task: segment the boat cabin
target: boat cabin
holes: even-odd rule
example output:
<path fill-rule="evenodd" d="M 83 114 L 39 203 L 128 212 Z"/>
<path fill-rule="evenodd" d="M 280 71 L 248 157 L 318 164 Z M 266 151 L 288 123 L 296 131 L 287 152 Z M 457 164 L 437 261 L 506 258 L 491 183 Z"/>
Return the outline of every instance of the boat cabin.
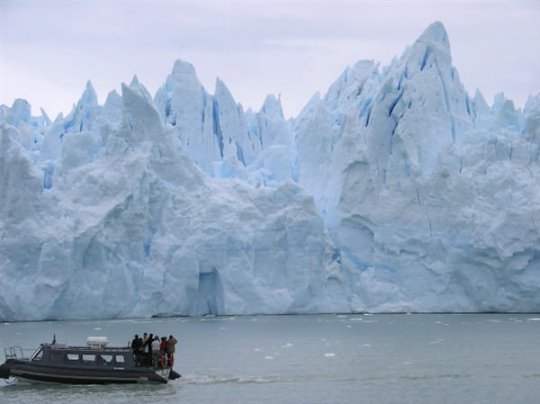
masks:
<path fill-rule="evenodd" d="M 106 348 L 107 340 L 103 337 L 89 337 L 87 340 L 87 347 L 80 347 L 68 346 L 61 344 L 42 344 L 30 358 L 31 361 L 39 361 L 56 365 L 76 366 L 105 367 L 113 367 L 114 369 L 135 367 L 135 363 L 131 349 L 127 347 L 123 348 Z"/>

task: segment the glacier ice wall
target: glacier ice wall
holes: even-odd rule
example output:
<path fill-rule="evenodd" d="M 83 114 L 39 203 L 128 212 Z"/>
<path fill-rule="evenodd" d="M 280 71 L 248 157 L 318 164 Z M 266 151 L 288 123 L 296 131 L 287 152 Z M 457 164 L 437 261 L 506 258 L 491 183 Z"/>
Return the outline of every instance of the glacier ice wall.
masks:
<path fill-rule="evenodd" d="M 326 282 L 337 270 L 331 266 L 333 247 L 311 197 L 293 182 L 283 182 L 275 188 L 256 188 L 236 179 L 214 180 L 200 171 L 185 152 L 175 131 L 165 128 L 144 87 L 136 82 L 122 88 L 121 122 L 116 129 L 84 123 L 88 116 L 93 123 L 100 121 L 97 115 L 108 116 L 110 111 L 96 109 L 94 98 L 85 95 L 72 116 L 52 124 L 48 134 L 55 136 L 62 129 L 76 127 L 78 133 L 64 132 L 56 164 L 21 145 L 18 129 L 3 123 L 0 174 L 2 181 L 1 210 L 1 283 L 0 318 L 11 320 L 58 318 L 84 318 L 173 315 L 310 312 L 343 309 L 340 296 L 332 297 L 326 289 Z M 85 94 L 92 92 L 90 84 Z"/>
<path fill-rule="evenodd" d="M 245 111 L 219 79 L 213 96 L 200 84 L 192 65 L 178 60 L 164 84 L 153 98 L 136 77 L 118 93 L 112 91 L 101 106 L 90 81 L 70 115 L 52 120 L 43 112 L 36 118 L 24 99 L 0 108 L 0 320 L 139 317 L 175 315 L 389 311 L 540 311 L 540 96 L 531 97 L 522 111 L 500 94 L 489 107 L 479 91 L 472 97 L 467 94 L 452 63 L 448 37 L 442 24 L 434 23 L 391 65 L 382 69 L 374 62 L 364 60 L 345 70 L 322 98 L 316 94 L 296 118 L 286 121 L 278 98 L 268 96 L 259 112 Z"/>
<path fill-rule="evenodd" d="M 359 309 L 391 311 L 526 311 L 540 309 L 540 252 L 539 248 L 540 180 L 538 129 L 538 97 L 530 99 L 524 114 L 514 108 L 513 103 L 499 96 L 490 110 L 480 94 L 471 99 L 464 90 L 452 65 L 448 38 L 442 24 L 435 23 L 397 60 L 380 74 L 374 63 L 362 62 L 346 71 L 331 87 L 324 99 L 314 99 L 296 121 L 295 133 L 298 139 L 299 181 L 315 198 L 341 255 L 341 262 L 351 275 L 351 287 L 359 302 Z"/>

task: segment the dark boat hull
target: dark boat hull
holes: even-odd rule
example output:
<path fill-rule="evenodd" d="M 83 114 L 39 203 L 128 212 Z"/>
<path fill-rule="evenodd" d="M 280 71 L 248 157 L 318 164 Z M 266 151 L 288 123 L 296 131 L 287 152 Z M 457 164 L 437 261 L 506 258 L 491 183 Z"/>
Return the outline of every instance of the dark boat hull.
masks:
<path fill-rule="evenodd" d="M 4 365 L 0 366 L 0 377 L 5 378 L 13 377 L 30 381 L 50 383 L 79 384 L 119 384 L 142 383 L 166 383 L 171 378 L 176 378 L 180 376 L 170 369 L 135 368 L 131 369 L 118 368 L 104 369 L 91 369 L 80 367 L 62 367 L 42 365 L 36 365 L 30 361 L 20 360 L 8 360 Z"/>

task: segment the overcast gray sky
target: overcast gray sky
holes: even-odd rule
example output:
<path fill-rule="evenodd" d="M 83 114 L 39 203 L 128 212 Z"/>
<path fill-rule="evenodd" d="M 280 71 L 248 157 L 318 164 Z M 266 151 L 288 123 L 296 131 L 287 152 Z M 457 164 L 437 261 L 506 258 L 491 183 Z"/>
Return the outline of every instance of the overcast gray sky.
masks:
<path fill-rule="evenodd" d="M 40 1 L 0 0 L 0 104 L 11 106 L 15 98 L 26 98 L 32 105 L 32 113 L 37 116 L 41 106 L 53 120 L 60 111 L 67 115 L 80 97 L 88 80 L 92 81 L 102 104 L 110 90 L 119 90 L 122 82 L 129 83 L 135 73 L 152 95 L 164 82 L 176 59 L 182 59 L 193 64 L 202 83 L 208 91 L 213 94 L 216 76 L 223 80 L 237 101 L 244 106 L 258 111 L 267 94 L 280 94 L 286 117 L 296 115 L 316 91 L 323 94 L 346 67 L 364 59 L 375 60 L 385 66 L 412 44 L 428 25 L 437 20 L 444 24 L 449 35 L 454 64 L 467 91 L 472 95 L 478 87 L 490 104 L 495 93 L 503 92 L 521 108 L 528 97 L 540 93 L 540 0 L 518 1 L 230 1 Z"/>

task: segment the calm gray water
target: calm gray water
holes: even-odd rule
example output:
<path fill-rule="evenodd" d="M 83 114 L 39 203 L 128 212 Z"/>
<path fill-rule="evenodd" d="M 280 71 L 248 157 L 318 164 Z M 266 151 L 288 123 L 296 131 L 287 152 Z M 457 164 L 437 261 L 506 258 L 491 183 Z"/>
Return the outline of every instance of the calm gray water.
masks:
<path fill-rule="evenodd" d="M 76 345 L 84 344 L 87 336 L 107 336 L 113 345 L 125 345 L 135 333 L 151 332 L 160 335 L 174 334 L 178 340 L 175 369 L 184 377 L 163 386 L 142 385 L 126 386 L 73 386 L 25 384 L 7 385 L 0 379 L 0 403 L 144 403 L 149 402 L 183 403 L 488 403 L 538 403 L 540 399 L 540 315 L 522 314 L 490 314 L 424 315 L 335 315 L 218 317 L 101 321 L 8 323 L 0 324 L 0 357 L 3 362 L 3 348 L 14 344 L 33 349 L 43 342 L 50 342 L 54 333 L 58 342 Z"/>

